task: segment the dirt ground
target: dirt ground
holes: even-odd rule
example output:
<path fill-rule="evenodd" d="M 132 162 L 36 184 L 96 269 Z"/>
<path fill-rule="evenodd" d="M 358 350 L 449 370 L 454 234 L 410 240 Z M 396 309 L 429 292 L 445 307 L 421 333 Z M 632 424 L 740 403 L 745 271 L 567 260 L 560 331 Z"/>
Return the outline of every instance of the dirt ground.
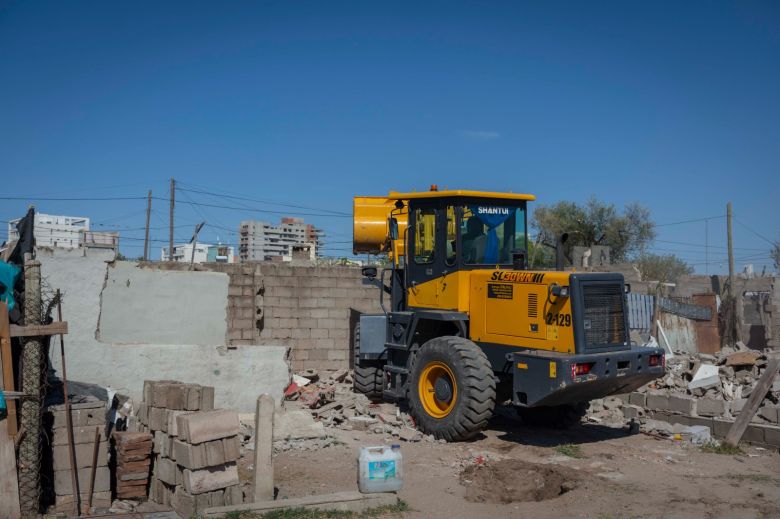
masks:
<path fill-rule="evenodd" d="M 275 478 L 279 499 L 357 489 L 357 453 L 361 446 L 400 443 L 403 456 L 405 485 L 399 496 L 413 509 L 403 517 L 420 518 L 531 517 L 536 518 L 582 517 L 591 518 L 780 518 L 780 453 L 743 445 L 743 454 L 731 455 L 706 453 L 694 446 L 588 423 L 566 431 L 525 426 L 505 417 L 495 417 L 483 437 L 471 442 L 447 444 L 426 442 L 406 443 L 366 432 L 332 430 L 338 441 L 336 445 L 315 451 L 287 451 L 275 456 Z"/>

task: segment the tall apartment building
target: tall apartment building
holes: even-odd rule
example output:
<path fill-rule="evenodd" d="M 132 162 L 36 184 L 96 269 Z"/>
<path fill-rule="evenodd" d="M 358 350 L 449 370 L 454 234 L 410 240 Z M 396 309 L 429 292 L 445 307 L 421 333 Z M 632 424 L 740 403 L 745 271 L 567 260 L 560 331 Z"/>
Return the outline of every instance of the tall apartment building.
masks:
<path fill-rule="evenodd" d="M 239 228 L 240 239 L 239 248 L 239 255 L 240 261 L 292 261 L 293 257 L 300 257 L 300 252 L 304 249 L 312 260 L 318 256 L 322 231 L 310 224 L 306 224 L 302 218 L 285 217 L 281 219 L 281 224 L 275 225 L 260 221 L 242 221 Z"/>
<path fill-rule="evenodd" d="M 33 223 L 34 235 L 37 246 L 52 247 L 71 249 L 82 247 L 93 247 L 117 249 L 119 237 L 117 232 L 100 232 L 90 231 L 90 219 L 85 217 L 51 215 L 42 213 L 35 213 L 35 218 Z M 8 242 L 18 240 L 19 236 L 16 227 L 20 219 L 15 219 L 8 222 Z"/>

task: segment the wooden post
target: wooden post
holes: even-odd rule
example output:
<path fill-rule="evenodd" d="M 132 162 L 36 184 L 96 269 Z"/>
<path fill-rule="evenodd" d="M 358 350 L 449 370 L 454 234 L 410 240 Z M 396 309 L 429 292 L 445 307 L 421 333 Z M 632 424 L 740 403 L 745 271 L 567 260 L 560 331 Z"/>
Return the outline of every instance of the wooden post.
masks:
<path fill-rule="evenodd" d="M 170 180 L 170 196 L 169 219 L 169 238 L 168 261 L 173 261 L 174 235 L 174 217 L 175 195 L 175 181 L 172 177 Z"/>
<path fill-rule="evenodd" d="M 769 362 L 764 372 L 755 386 L 747 402 L 726 435 L 724 442 L 736 446 L 740 441 L 752 418 L 758 410 L 777 374 L 780 369 L 780 357 L 770 357 Z"/>
<path fill-rule="evenodd" d="M 10 335 L 10 328 L 7 304 L 0 301 L 0 366 L 2 366 L 2 373 L 0 373 L 0 380 L 3 390 L 8 391 L 15 391 L 13 363 Z M 10 437 L 16 436 L 18 430 L 17 405 L 13 399 L 7 402 L 7 432 Z"/>
<path fill-rule="evenodd" d="M 145 240 L 144 245 L 144 250 L 143 257 L 144 261 L 149 261 L 149 254 L 150 222 L 150 217 L 152 201 L 152 191 L 148 190 L 148 195 L 146 215 Z"/>
<path fill-rule="evenodd" d="M 16 434 L 16 400 L 7 399 L 8 414 L 5 420 L 7 426 L 0 420 L 0 517 L 6 517 L 10 519 L 19 519 L 21 514 L 19 498 L 15 446 L 12 435 Z M 0 302 L 0 388 L 7 391 L 13 391 L 13 371 L 12 367 L 7 306 L 5 302 Z"/>
<path fill-rule="evenodd" d="M 253 482 L 254 493 L 253 498 L 254 502 L 270 501 L 274 498 L 273 446 L 273 423 L 275 402 L 272 396 L 263 393 L 257 400 L 255 423 L 254 467 Z"/>

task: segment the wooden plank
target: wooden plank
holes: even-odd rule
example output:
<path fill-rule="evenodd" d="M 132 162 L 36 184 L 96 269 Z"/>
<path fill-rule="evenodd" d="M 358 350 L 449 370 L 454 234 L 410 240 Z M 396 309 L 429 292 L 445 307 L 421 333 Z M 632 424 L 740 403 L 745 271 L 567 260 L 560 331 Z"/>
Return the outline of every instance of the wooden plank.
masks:
<path fill-rule="evenodd" d="M 0 421 L 0 517 L 12 519 L 19 519 L 21 515 L 17 474 L 17 469 L 13 436 L 16 432 L 16 401 L 7 399 L 8 416 L 4 420 L 8 425 Z M 7 305 L 3 301 L 0 305 L 0 387 L 12 391 L 14 385 Z"/>
<path fill-rule="evenodd" d="M 768 365 L 753 390 L 747 402 L 725 437 L 724 442 L 736 446 L 741 439 L 751 420 L 759 408 L 773 382 L 775 377 L 780 370 L 780 357 L 770 357 Z"/>
<path fill-rule="evenodd" d="M 68 323 L 65 321 L 60 321 L 45 325 L 30 325 L 26 326 L 10 325 L 10 337 L 26 337 L 47 336 L 64 334 L 68 334 Z"/>
<path fill-rule="evenodd" d="M 4 391 L 14 391 L 15 387 L 13 365 L 13 360 L 9 330 L 9 321 L 7 305 L 5 302 L 0 302 L 0 383 Z M 7 403 L 7 409 L 8 415 L 6 420 L 8 435 L 13 438 L 16 434 L 18 425 L 17 420 L 17 402 L 10 400 Z"/>

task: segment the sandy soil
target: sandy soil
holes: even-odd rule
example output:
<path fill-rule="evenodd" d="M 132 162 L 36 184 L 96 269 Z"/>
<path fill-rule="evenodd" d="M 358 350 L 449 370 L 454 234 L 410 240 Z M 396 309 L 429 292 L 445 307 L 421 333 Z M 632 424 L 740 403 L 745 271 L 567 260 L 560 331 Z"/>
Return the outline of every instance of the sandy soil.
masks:
<path fill-rule="evenodd" d="M 404 517 L 421 518 L 531 517 L 536 518 L 582 517 L 610 519 L 627 518 L 780 518 L 780 453 L 745 446 L 743 455 L 707 454 L 692 446 L 588 423 L 566 431 L 524 426 L 505 417 L 496 417 L 482 438 L 466 443 L 402 443 L 406 487 L 398 494 L 414 509 Z M 399 443 L 368 432 L 334 430 L 338 444 L 318 451 L 288 451 L 275 456 L 275 476 L 280 498 L 357 489 L 357 457 L 360 446 Z M 574 458 L 557 453 L 555 447 L 564 444 L 579 444 L 582 458 Z"/>

